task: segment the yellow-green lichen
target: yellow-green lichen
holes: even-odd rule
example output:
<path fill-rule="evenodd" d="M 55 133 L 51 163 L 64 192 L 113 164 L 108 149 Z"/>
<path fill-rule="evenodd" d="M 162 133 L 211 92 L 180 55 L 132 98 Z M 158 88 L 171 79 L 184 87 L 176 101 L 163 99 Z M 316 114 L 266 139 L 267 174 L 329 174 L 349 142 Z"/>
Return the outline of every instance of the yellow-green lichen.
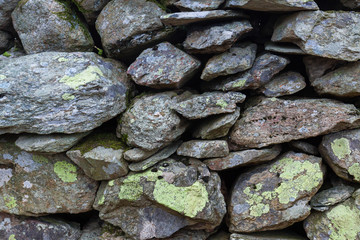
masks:
<path fill-rule="evenodd" d="M 38 155 L 34 154 L 32 157 L 33 161 L 38 163 L 43 164 L 49 163 L 49 159 L 44 156 L 40 155 Z"/>
<path fill-rule="evenodd" d="M 348 168 L 349 175 L 350 173 L 353 177 L 354 175 L 354 180 L 359 181 L 360 181 L 360 164 L 358 163 L 356 163 L 354 164 Z"/>
<path fill-rule="evenodd" d="M 0 74 L 0 80 L 3 80 L 7 77 L 5 75 Z"/>
<path fill-rule="evenodd" d="M 348 139 L 344 138 L 339 138 L 341 139 L 335 139 L 331 144 L 331 148 L 335 156 L 339 158 L 339 159 L 343 159 L 350 154 L 351 154 L 350 144 Z"/>
<path fill-rule="evenodd" d="M 76 97 L 74 95 L 67 93 L 66 93 L 62 95 L 62 99 L 68 101 L 72 100 Z"/>
<path fill-rule="evenodd" d="M 63 83 L 76 90 L 81 86 L 85 85 L 90 82 L 97 80 L 102 76 L 104 76 L 102 71 L 101 71 L 99 67 L 95 66 L 88 66 L 86 69 L 72 77 L 68 76 L 65 76 L 59 80 L 61 81 L 59 82 Z"/>
<path fill-rule="evenodd" d="M 59 161 L 54 164 L 54 171 L 57 175 L 62 181 L 72 183 L 70 182 L 75 182 L 77 179 L 77 171 L 76 167 L 72 164 L 65 161 Z"/>
<path fill-rule="evenodd" d="M 106 196 L 102 195 L 99 200 L 98 203 L 98 205 L 100 205 L 104 204 L 105 198 L 105 197 Z"/>
<path fill-rule="evenodd" d="M 109 187 L 110 186 L 114 186 L 114 180 L 112 180 L 108 182 Z"/>
<path fill-rule="evenodd" d="M 8 239 L 9 240 L 16 240 L 15 235 L 16 234 L 11 234 Z"/>
<path fill-rule="evenodd" d="M 66 62 L 70 60 L 68 59 L 63 57 L 59 57 L 57 60 L 59 61 L 57 62 Z"/>
<path fill-rule="evenodd" d="M 221 99 L 219 100 L 217 100 L 216 105 L 221 107 L 223 109 L 227 107 L 228 105 L 228 104 L 225 100 Z"/>
<path fill-rule="evenodd" d="M 12 209 L 16 207 L 17 206 L 16 199 L 12 196 L 4 196 L 3 198 L 5 202 L 5 206 L 9 209 Z"/>
<path fill-rule="evenodd" d="M 11 57 L 11 54 L 8 52 L 4 52 L 2 55 L 6 57 Z"/>
<path fill-rule="evenodd" d="M 254 193 L 251 192 L 251 188 L 250 187 L 246 187 L 244 191 L 243 191 L 247 196 L 246 202 L 250 205 L 250 215 L 256 217 L 258 217 L 264 214 L 269 212 L 270 208 L 269 204 L 263 203 L 264 195 L 259 192 L 258 191 L 262 189 L 262 184 L 260 183 L 255 185 Z"/>
<path fill-rule="evenodd" d="M 237 81 L 231 86 L 234 88 L 240 88 L 245 86 L 246 80 L 247 79 L 242 79 Z"/>

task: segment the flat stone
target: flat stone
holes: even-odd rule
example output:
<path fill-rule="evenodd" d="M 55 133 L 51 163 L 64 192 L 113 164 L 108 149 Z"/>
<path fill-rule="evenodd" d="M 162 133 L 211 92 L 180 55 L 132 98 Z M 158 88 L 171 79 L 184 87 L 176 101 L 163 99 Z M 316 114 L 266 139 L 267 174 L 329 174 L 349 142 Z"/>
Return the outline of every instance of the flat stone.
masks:
<path fill-rule="evenodd" d="M 193 230 L 181 229 L 169 237 L 167 238 L 162 238 L 162 240 L 182 240 L 186 239 L 187 240 L 207 240 L 211 233 L 203 230 Z"/>
<path fill-rule="evenodd" d="M 360 13 L 355 12 L 335 11 L 324 12 L 322 11 L 304 11 L 295 13 L 277 22 L 272 37 L 271 41 L 291 42 L 296 44 L 307 54 L 330 58 L 349 61 L 356 61 L 360 59 L 360 46 L 357 44 L 359 40 L 358 37 L 360 33 Z"/>
<path fill-rule="evenodd" d="M 356 9 L 360 8 L 360 0 L 340 0 L 340 1 L 344 6 L 349 8 L 352 9 Z"/>
<path fill-rule="evenodd" d="M 306 87 L 306 83 L 304 77 L 299 73 L 290 71 L 281 74 L 275 77 L 269 82 L 265 84 L 261 90 L 264 95 L 268 97 L 278 97 L 280 96 L 291 95 L 295 93 L 300 91 Z"/>
<path fill-rule="evenodd" d="M 13 38 L 11 34 L 7 32 L 3 31 L 0 30 L 0 53 L 2 53 L 6 51 L 11 48 L 11 45 L 13 45 Z"/>
<path fill-rule="evenodd" d="M 180 0 L 176 2 L 175 1 L 174 5 L 181 10 L 188 11 L 199 11 L 214 10 L 218 8 L 224 1 L 225 0 Z"/>
<path fill-rule="evenodd" d="M 321 154 L 335 173 L 340 177 L 344 179 L 349 181 L 360 182 L 360 140 L 360 129 L 354 129 L 335 133 L 324 136 L 320 145 L 319 150 Z"/>
<path fill-rule="evenodd" d="M 310 204 L 313 209 L 323 212 L 324 211 L 329 210 L 330 207 L 337 204 L 338 203 L 342 202 L 351 197 L 355 189 L 353 187 L 349 186 L 335 186 L 337 187 L 330 188 L 322 191 L 318 193 L 311 199 Z"/>
<path fill-rule="evenodd" d="M 256 233 L 243 234 L 235 233 L 231 234 L 230 239 L 228 240 L 307 240 L 307 238 L 299 235 L 295 233 L 292 231 L 270 231 L 266 232 Z"/>
<path fill-rule="evenodd" d="M 198 138 L 205 139 L 209 140 L 223 137 L 227 135 L 231 127 L 233 126 L 240 115 L 240 109 L 241 108 L 237 107 L 234 113 L 223 114 L 212 116 L 201 121 L 198 126 L 196 126 L 193 133 L 193 137 Z"/>
<path fill-rule="evenodd" d="M 139 162 L 148 158 L 149 157 L 150 157 L 157 152 L 157 149 L 149 151 L 144 150 L 140 148 L 135 148 L 128 150 L 124 152 L 124 159 L 131 162 Z"/>
<path fill-rule="evenodd" d="M 237 91 L 248 89 L 256 89 L 270 81 L 274 76 L 286 67 L 290 62 L 287 58 L 281 57 L 270 53 L 266 53 L 256 58 L 252 68 L 244 72 L 241 72 L 232 76 L 224 78 L 225 79 L 216 80 L 202 84 L 202 87 L 207 90 Z"/>
<path fill-rule="evenodd" d="M 335 59 L 325 58 L 314 56 L 304 56 L 303 60 L 306 70 L 310 82 L 325 75 L 325 73 L 333 70 L 343 64 L 346 61 L 337 60 Z"/>
<path fill-rule="evenodd" d="M 183 116 L 188 119 L 198 119 L 207 117 L 213 115 L 225 113 L 230 113 L 235 112 L 237 107 L 236 103 L 241 103 L 245 100 L 246 96 L 244 94 L 237 92 L 229 92 L 225 93 L 221 92 L 207 92 L 202 94 L 195 94 L 189 99 L 180 102 L 172 106 L 172 109 L 179 113 Z"/>
<path fill-rule="evenodd" d="M 184 119 L 179 117 L 171 108 L 181 100 L 181 95 L 178 95 L 176 92 L 170 91 L 169 92 L 165 92 L 153 94 L 145 94 L 134 99 L 132 103 L 122 116 L 118 125 L 117 132 L 118 137 L 126 139 L 127 145 L 134 147 L 138 147 L 148 151 L 159 149 L 171 144 L 175 140 L 179 138 L 185 131 L 189 123 Z"/>
<path fill-rule="evenodd" d="M 295 141 L 290 142 L 290 145 L 300 151 L 305 153 L 317 156 L 320 156 L 320 154 L 318 150 L 317 146 L 315 146 L 307 142 L 299 140 Z"/>
<path fill-rule="evenodd" d="M 0 2 L 0 30 L 9 30 L 11 27 L 12 23 L 11 14 L 12 12 L 15 8 L 20 0 L 4 0 Z"/>
<path fill-rule="evenodd" d="M 246 33 L 251 31 L 253 28 L 248 20 L 243 20 L 239 21 L 234 21 L 226 23 L 221 23 L 213 24 L 205 26 L 195 26 L 190 29 L 186 38 L 183 44 L 185 50 L 191 53 L 202 54 L 206 54 L 221 53 L 231 48 L 231 47 L 240 37 Z"/>
<path fill-rule="evenodd" d="M 324 170 L 322 169 L 321 158 L 300 153 L 289 152 L 279 157 L 276 161 L 266 164 L 260 165 L 240 174 L 235 183 L 228 208 L 229 216 L 229 220 L 228 224 L 230 232 L 252 232 L 282 229 L 292 225 L 303 220 L 310 214 L 310 209 L 309 202 L 322 185 Z"/>
<path fill-rule="evenodd" d="M 167 42 L 165 42 L 144 50 L 128 68 L 127 72 L 132 78 L 136 84 L 159 89 L 167 88 L 168 89 L 180 88 L 189 80 L 190 80 L 200 66 L 201 62 Z"/>
<path fill-rule="evenodd" d="M 93 51 L 94 42 L 87 27 L 76 14 L 75 10 L 71 9 L 69 2 L 65 1 L 62 2 L 54 0 L 23 0 L 19 4 L 12 13 L 13 25 L 20 38 L 24 48 L 27 54 L 55 51 L 60 52 L 64 52 Z"/>
<path fill-rule="evenodd" d="M 353 197 L 355 201 L 354 202 L 357 208 L 360 209 L 360 188 L 356 190 L 352 195 L 352 197 Z"/>
<path fill-rule="evenodd" d="M 86 20 L 88 24 L 93 25 L 95 24 L 96 19 L 98 16 L 100 12 L 110 1 L 111 0 L 73 0 L 73 1 L 76 5 L 79 11 L 82 13 Z"/>
<path fill-rule="evenodd" d="M 15 58 L 11 58 L 6 61 L 0 61 L 1 96 L 0 111 L 5 114 L 0 120 L 0 134 L 25 132 L 41 134 L 60 133 L 68 134 L 92 130 L 121 113 L 126 107 L 126 95 L 130 93 L 132 85 L 125 72 L 122 63 L 109 59 L 104 59 L 93 53 L 72 53 L 46 52 Z"/>
<path fill-rule="evenodd" d="M 254 62 L 256 55 L 257 45 L 252 43 L 244 43 L 237 46 L 232 47 L 227 51 L 221 54 L 215 56 L 209 59 L 201 75 L 202 80 L 208 81 L 220 76 L 224 76 L 238 73 L 247 70 L 251 68 Z"/>
<path fill-rule="evenodd" d="M 267 42 L 263 45 L 265 46 L 265 50 L 277 53 L 281 53 L 293 55 L 304 55 L 307 54 L 298 47 L 298 46 L 291 44 L 292 45 L 283 43 L 284 44 L 282 44 L 270 42 Z"/>
<path fill-rule="evenodd" d="M 245 148 L 259 148 L 274 144 L 313 137 L 360 126 L 360 116 L 354 105 L 328 99 L 300 99 L 286 100 L 274 98 L 264 98 L 257 104 L 247 109 L 243 112 L 242 116 L 235 124 L 230 134 L 231 142 L 238 146 L 240 149 Z"/>
<path fill-rule="evenodd" d="M 206 158 L 225 157 L 229 154 L 229 150 L 227 142 L 223 140 L 193 140 L 185 142 L 177 149 L 177 154 L 183 156 L 198 158 Z"/>
<path fill-rule="evenodd" d="M 208 167 L 210 169 L 214 171 L 220 171 L 240 167 L 251 165 L 257 165 L 275 159 L 280 153 L 282 149 L 280 145 L 276 145 L 270 148 L 258 149 L 252 149 L 240 151 L 232 152 L 227 156 L 222 158 L 216 158 L 205 160 L 204 162 Z"/>
<path fill-rule="evenodd" d="M 226 7 L 238 8 L 251 10 L 258 11 L 288 11 L 311 10 L 318 10 L 319 8 L 314 0 L 305 0 L 307 1 L 301 0 L 273 0 L 269 1 L 255 0 L 227 0 L 226 5 Z"/>

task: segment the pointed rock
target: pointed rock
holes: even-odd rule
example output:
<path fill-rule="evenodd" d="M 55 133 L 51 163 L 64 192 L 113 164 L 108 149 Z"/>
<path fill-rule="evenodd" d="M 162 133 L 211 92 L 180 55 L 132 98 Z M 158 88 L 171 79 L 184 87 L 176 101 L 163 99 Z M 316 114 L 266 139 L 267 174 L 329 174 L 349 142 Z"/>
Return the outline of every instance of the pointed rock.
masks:
<path fill-rule="evenodd" d="M 79 11 L 82 13 L 86 20 L 89 25 L 94 25 L 97 18 L 100 12 L 110 1 L 111 0 L 73 0 L 73 1 L 76 5 Z"/>

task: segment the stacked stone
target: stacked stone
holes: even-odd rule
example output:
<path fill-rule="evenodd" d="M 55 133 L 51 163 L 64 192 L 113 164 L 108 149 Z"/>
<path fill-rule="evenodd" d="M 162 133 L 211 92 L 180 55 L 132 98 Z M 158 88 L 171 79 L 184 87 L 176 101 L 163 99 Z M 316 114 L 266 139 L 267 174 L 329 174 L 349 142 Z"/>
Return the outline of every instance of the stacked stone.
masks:
<path fill-rule="evenodd" d="M 5 0 L 0 3 L 0 167 L 0 239 L 128 240 L 162 239 L 231 240 L 250 239 L 339 239 L 360 240 L 360 113 L 358 109 L 360 92 L 360 17 L 358 0 L 339 0 L 326 6 L 316 0 L 67 0 Z"/>

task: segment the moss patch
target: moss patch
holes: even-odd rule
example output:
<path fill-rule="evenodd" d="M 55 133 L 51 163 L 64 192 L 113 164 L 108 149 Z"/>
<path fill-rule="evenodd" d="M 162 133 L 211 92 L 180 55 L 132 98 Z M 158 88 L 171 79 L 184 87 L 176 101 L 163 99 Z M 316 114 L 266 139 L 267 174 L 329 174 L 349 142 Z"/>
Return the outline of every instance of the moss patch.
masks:
<path fill-rule="evenodd" d="M 339 159 L 343 159 L 347 157 L 347 156 L 351 154 L 350 144 L 348 139 L 344 138 L 339 138 L 341 139 L 335 139 L 331 144 L 331 148 L 335 156 L 339 158 Z"/>
<path fill-rule="evenodd" d="M 6 57 L 11 57 L 11 54 L 8 52 L 4 52 L 2 55 Z"/>
<path fill-rule="evenodd" d="M 15 235 L 16 234 L 11 234 L 8 239 L 9 240 L 16 240 Z"/>
<path fill-rule="evenodd" d="M 64 182 L 69 182 L 67 183 L 75 182 L 77 179 L 77 171 L 76 166 L 72 164 L 65 161 L 59 161 L 54 164 L 54 171 L 60 179 Z"/>

